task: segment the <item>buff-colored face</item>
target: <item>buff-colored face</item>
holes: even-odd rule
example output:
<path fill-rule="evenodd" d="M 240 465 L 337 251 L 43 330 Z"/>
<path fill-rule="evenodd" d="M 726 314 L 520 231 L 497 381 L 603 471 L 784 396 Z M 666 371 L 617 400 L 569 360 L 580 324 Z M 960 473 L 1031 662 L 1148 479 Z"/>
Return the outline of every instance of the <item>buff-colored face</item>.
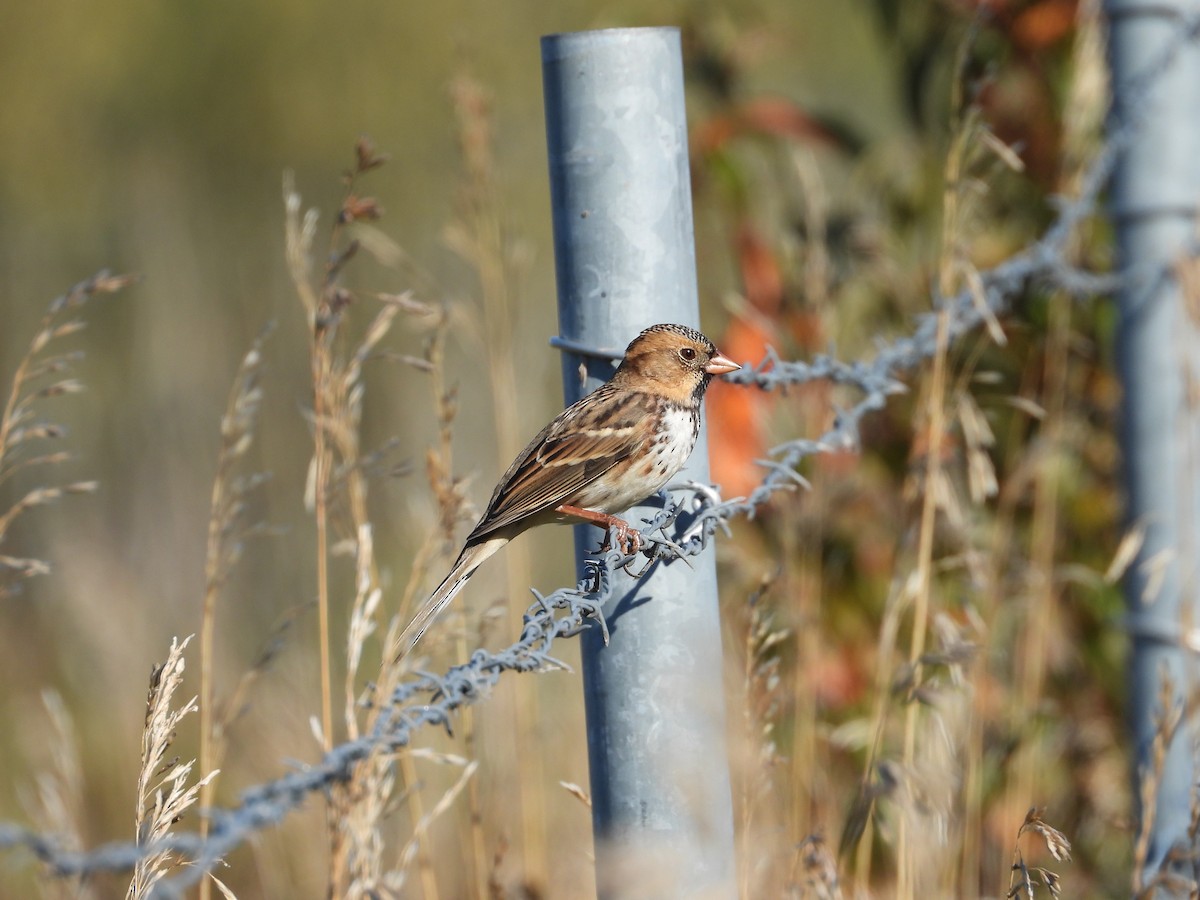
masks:
<path fill-rule="evenodd" d="M 727 373 L 740 368 L 736 363 L 720 354 L 715 345 L 699 332 L 693 329 L 676 325 L 658 325 L 643 331 L 628 347 L 623 361 L 614 380 L 634 377 L 652 382 L 666 395 L 674 397 L 682 403 L 702 389 L 713 376 Z"/>

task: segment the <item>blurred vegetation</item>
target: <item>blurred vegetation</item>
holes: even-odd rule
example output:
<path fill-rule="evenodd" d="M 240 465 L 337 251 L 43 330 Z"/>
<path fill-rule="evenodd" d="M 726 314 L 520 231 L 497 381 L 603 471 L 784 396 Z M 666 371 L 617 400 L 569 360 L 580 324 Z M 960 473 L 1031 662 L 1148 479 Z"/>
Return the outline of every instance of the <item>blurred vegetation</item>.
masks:
<path fill-rule="evenodd" d="M 385 623 L 406 587 L 434 584 L 453 536 L 503 468 L 485 309 L 501 278 L 521 401 L 511 411 L 523 439 L 558 409 L 551 246 L 537 37 L 546 32 L 671 23 L 682 27 L 689 89 L 698 254 L 705 329 L 734 358 L 757 360 L 768 343 L 786 356 L 870 354 L 874 339 L 907 332 L 914 314 L 1035 238 L 1095 147 L 1106 102 L 1101 34 L 1093 5 L 1070 0 L 645 3 L 480 4 L 126 3 L 8 5 L 0 17 L 0 304 L 0 380 L 6 390 L 51 298 L 104 266 L 140 274 L 140 283 L 84 311 L 88 330 L 61 339 L 88 354 L 76 367 L 87 393 L 45 399 L 76 457 L 59 465 L 54 484 L 96 479 L 98 492 L 31 511 L 5 537 L 4 554 L 46 559 L 53 569 L 0 603 L 0 820 L 70 823 L 81 847 L 133 836 L 147 676 L 176 638 L 200 632 L 210 510 L 231 383 L 266 322 L 252 440 L 238 451 L 243 474 L 271 473 L 243 497 L 246 542 L 216 602 L 215 695 L 244 699 L 228 720 L 216 803 L 320 751 L 309 724 L 319 713 L 314 519 L 304 506 L 313 432 L 308 326 L 285 259 L 282 173 L 290 169 L 305 204 L 319 209 L 317 264 L 329 243 L 356 137 L 366 132 L 390 160 L 355 183 L 384 213 L 344 224 L 361 248 L 341 273 L 350 351 L 379 311 L 378 294 L 408 292 L 436 315 L 400 315 L 363 373 L 362 454 L 396 443 L 388 465 L 365 467 Z M 805 469 L 814 490 L 781 499 L 721 549 L 733 765 L 744 896 L 805 895 L 834 857 L 844 890 L 969 897 L 1007 892 L 1015 848 L 1063 877 L 1069 896 L 1126 895 L 1132 846 L 1117 590 L 1103 575 L 1120 540 L 1109 309 L 1030 290 L 1001 324 L 961 342 L 870 423 L 862 454 L 818 457 Z M 400 847 L 419 811 L 456 792 L 410 864 L 411 896 L 589 896 L 590 812 L 558 783 L 588 784 L 578 676 L 508 679 L 454 739 L 429 735 L 428 748 L 481 761 L 460 784 L 466 764 L 427 756 L 405 764 L 421 781 L 387 836 Z M 715 478 L 730 496 L 745 492 L 771 443 L 824 430 L 839 392 L 821 386 L 770 397 L 716 385 L 709 408 Z M 232 856 L 220 876 L 241 897 L 321 896 L 330 878 L 324 815 L 316 803 Z M 458 631 L 435 649 L 443 666 L 477 643 L 507 644 L 528 599 L 515 584 L 550 589 L 573 578 L 565 529 L 510 559 L 509 589 L 472 585 Z M 357 568 L 336 508 L 330 575 L 335 684 L 339 684 Z M 6 860 L 3 894 L 74 893 Z M 1028 835 L 1045 836 L 1033 806 L 1074 843 L 1073 862 L 1055 862 Z M 1079 238 L 1079 263 L 1108 267 L 1109 234 L 1100 223 Z M 47 477 L 32 470 L 0 483 L 2 511 Z M 197 756 L 197 720 L 183 720 L 174 753 Z M 109 897 L 127 882 L 105 877 L 78 889 Z M 186 696 L 199 693 L 199 662 L 188 654 Z"/>

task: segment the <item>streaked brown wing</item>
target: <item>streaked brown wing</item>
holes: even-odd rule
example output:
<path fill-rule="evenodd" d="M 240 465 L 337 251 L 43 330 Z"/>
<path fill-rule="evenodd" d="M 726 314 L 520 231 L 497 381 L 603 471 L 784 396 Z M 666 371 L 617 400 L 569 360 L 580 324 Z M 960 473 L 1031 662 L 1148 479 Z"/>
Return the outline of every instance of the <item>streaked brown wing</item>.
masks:
<path fill-rule="evenodd" d="M 640 393 L 614 389 L 605 384 L 566 410 L 545 428 L 518 456 L 498 484 L 485 514 L 468 539 L 471 543 L 490 533 L 568 502 L 581 491 L 639 448 L 644 434 L 644 418 L 651 413 L 649 398 Z"/>

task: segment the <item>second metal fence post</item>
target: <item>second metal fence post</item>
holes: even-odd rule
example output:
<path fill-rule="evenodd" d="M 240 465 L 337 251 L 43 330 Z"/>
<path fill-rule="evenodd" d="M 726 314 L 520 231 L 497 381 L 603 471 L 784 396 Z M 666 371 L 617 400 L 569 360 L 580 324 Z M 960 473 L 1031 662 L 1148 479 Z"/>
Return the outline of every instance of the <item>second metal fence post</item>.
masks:
<path fill-rule="evenodd" d="M 1154 741 L 1160 730 L 1164 678 L 1168 680 L 1167 706 L 1186 709 L 1200 683 L 1195 646 L 1200 614 L 1198 562 L 1200 558 L 1200 422 L 1195 383 L 1200 364 L 1200 332 L 1176 274 L 1183 260 L 1194 253 L 1200 185 L 1200 128 L 1197 124 L 1200 53 L 1194 35 L 1148 91 L 1143 76 L 1172 42 L 1180 40 L 1182 24 L 1200 13 L 1198 0 L 1106 0 L 1106 10 L 1111 20 L 1110 52 L 1117 123 L 1135 122 L 1136 130 L 1118 164 L 1112 192 L 1112 215 L 1117 228 L 1121 267 L 1126 282 L 1119 295 L 1120 322 L 1116 342 L 1118 367 L 1125 390 L 1122 419 L 1129 520 L 1145 528 L 1145 544 L 1124 579 L 1132 646 L 1129 667 L 1130 724 L 1140 779 L 1150 777 L 1155 765 Z M 1191 831 L 1197 773 L 1195 751 L 1197 722 L 1185 721 L 1165 751 L 1154 794 L 1140 810 L 1149 827 L 1145 866 L 1151 875 L 1177 845 L 1190 852 L 1174 863 L 1189 878 L 1195 874 Z"/>

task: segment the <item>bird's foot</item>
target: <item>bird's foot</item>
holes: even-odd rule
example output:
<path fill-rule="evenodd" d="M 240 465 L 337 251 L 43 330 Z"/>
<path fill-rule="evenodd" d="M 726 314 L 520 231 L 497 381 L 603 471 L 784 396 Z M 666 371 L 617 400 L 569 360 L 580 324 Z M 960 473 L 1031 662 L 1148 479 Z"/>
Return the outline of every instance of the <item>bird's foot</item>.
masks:
<path fill-rule="evenodd" d="M 557 507 L 556 511 L 608 529 L 604 540 L 598 552 L 605 553 L 613 547 L 613 539 L 615 535 L 617 548 L 627 556 L 634 556 L 642 550 L 642 539 L 640 533 L 631 525 L 619 517 L 609 514 L 564 504 Z"/>
<path fill-rule="evenodd" d="M 618 519 L 613 522 L 609 531 L 606 535 L 600 549 L 600 553 L 605 553 L 612 548 L 612 540 L 615 535 L 617 548 L 626 556 L 635 556 L 642 550 L 642 539 L 641 534 L 625 521 Z"/>

